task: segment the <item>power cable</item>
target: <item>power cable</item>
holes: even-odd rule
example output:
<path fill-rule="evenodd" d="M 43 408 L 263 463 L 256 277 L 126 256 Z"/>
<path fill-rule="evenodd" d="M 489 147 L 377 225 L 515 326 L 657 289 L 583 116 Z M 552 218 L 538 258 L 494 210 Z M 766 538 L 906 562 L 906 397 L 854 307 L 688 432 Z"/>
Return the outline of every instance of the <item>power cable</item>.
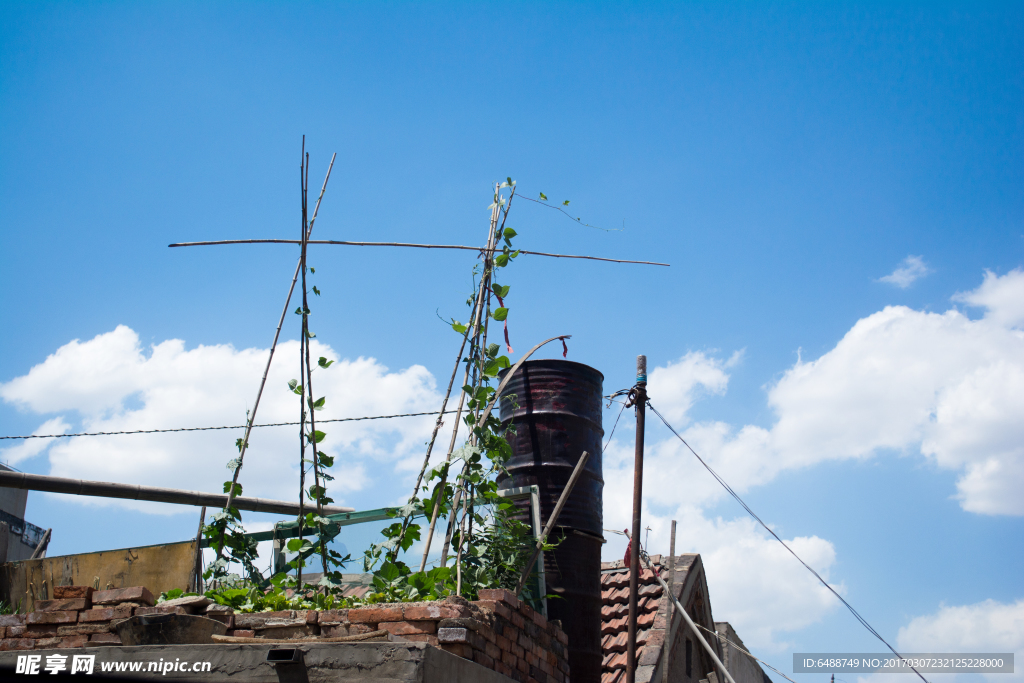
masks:
<path fill-rule="evenodd" d="M 119 435 L 201 431 L 236 429 L 244 429 L 247 425 L 239 425 L 165 429 L 79 433 L 38 435 L 0 436 L 0 440 L 9 439 L 55 438 L 66 438 L 84 436 Z M 445 414 L 452 413 L 456 411 L 431 411 L 427 412 L 344 418 L 318 420 L 321 423 L 360 421 Z M 283 422 L 279 423 L 253 424 L 252 428 L 265 427 L 288 426 L 300 425 L 300 422 Z"/>
<path fill-rule="evenodd" d="M 667 421 L 653 405 L 648 400 L 647 405 L 659 418 L 668 429 L 683 443 L 698 460 L 739 504 L 794 557 L 809 571 L 817 578 L 819 582 L 841 601 L 856 619 L 873 635 L 901 660 L 906 661 L 904 657 L 891 646 L 845 599 L 812 568 L 805 562 L 769 527 L 762 520 L 708 464 Z M 911 668 L 925 683 L 929 683 L 925 677 L 915 668 L 911 666 Z"/>

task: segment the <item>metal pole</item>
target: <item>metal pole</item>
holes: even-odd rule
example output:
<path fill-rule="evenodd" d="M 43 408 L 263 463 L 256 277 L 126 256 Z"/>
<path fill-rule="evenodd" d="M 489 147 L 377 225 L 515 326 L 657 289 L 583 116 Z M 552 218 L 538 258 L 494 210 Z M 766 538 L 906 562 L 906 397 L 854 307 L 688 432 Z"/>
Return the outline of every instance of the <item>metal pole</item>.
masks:
<path fill-rule="evenodd" d="M 636 409 L 636 428 L 632 528 L 630 548 L 630 570 L 626 683 L 635 683 L 639 576 L 641 569 L 640 560 L 641 514 L 645 416 L 647 374 L 646 369 L 646 356 L 641 355 L 637 357 L 637 377 L 632 402 Z"/>
<path fill-rule="evenodd" d="M 175 504 L 224 508 L 228 495 L 164 488 L 81 480 L 0 470 L 0 487 L 99 497 L 149 501 Z M 293 502 L 245 497 L 236 497 L 232 503 L 233 508 L 244 510 L 292 515 L 298 514 L 299 505 Z M 354 508 L 334 506 L 326 506 L 322 509 L 325 515 L 355 512 Z"/>
<path fill-rule="evenodd" d="M 538 586 L 539 598 L 541 599 L 542 613 L 546 618 L 548 615 L 546 595 L 547 595 L 545 561 L 543 549 L 542 549 L 537 558 Z M 531 487 L 530 499 L 532 524 L 535 538 L 540 538 L 541 532 L 541 516 L 539 493 L 539 488 L 536 484 Z"/>
<path fill-rule="evenodd" d="M 668 626 L 667 632 L 670 636 L 665 642 L 663 649 L 665 656 L 662 679 L 663 683 L 668 683 L 669 677 L 670 654 L 674 643 L 674 608 L 673 598 L 675 597 L 674 588 L 675 560 L 676 520 L 671 520 L 670 545 L 670 555 L 668 567 L 668 590 L 669 600 L 667 600 L 667 619 L 666 623 Z"/>

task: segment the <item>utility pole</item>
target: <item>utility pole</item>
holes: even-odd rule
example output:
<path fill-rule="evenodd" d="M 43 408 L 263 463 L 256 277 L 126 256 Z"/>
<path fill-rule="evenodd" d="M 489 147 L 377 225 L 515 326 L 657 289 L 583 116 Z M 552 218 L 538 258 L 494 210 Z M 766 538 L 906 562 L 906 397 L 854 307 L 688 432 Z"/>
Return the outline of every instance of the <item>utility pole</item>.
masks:
<path fill-rule="evenodd" d="M 647 375 L 646 368 L 646 356 L 637 356 L 636 383 L 629 399 L 636 410 L 636 431 L 632 527 L 630 549 L 629 599 L 626 683 L 635 683 L 639 576 L 641 570 L 640 559 L 641 515 L 645 415 Z"/>

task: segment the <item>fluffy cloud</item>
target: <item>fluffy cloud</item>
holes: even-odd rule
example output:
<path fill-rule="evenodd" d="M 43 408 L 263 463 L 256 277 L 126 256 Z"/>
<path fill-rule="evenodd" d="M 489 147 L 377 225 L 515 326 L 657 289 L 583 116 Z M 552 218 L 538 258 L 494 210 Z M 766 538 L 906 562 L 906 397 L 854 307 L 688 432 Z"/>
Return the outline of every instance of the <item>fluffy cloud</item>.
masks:
<path fill-rule="evenodd" d="M 46 439 L 27 439 L 16 445 L 0 450 L 0 460 L 9 465 L 16 465 L 20 462 L 36 456 L 48 448 L 52 443 Z M 33 431 L 34 435 L 62 434 L 67 432 L 70 427 L 61 417 L 48 420 Z"/>
<path fill-rule="evenodd" d="M 931 272 L 924 262 L 922 257 L 910 255 L 906 257 L 902 263 L 889 275 L 879 278 L 878 281 L 893 285 L 902 289 L 908 288 L 912 283 Z"/>
<path fill-rule="evenodd" d="M 941 606 L 935 613 L 914 618 L 897 633 L 897 649 L 903 653 L 1024 653 L 1024 599 L 1008 604 L 990 599 L 975 604 L 958 606 Z M 878 674 L 858 679 L 863 683 L 896 683 L 907 678 L 905 674 Z M 1024 671 L 1017 662 L 1015 673 L 983 674 L 990 681 L 1018 681 L 1024 679 Z M 958 677 L 953 674 L 929 674 L 925 677 L 932 681 L 953 681 Z M 974 679 L 975 675 L 963 674 L 964 679 Z"/>
<path fill-rule="evenodd" d="M 244 424 L 269 352 L 259 349 L 236 350 L 229 345 L 200 346 L 188 351 L 181 340 L 169 340 L 144 350 L 135 332 L 123 326 L 84 342 L 75 339 L 25 374 L 0 386 L 0 398 L 35 413 L 78 413 L 83 431 L 111 431 Z M 7 457 L 28 459 L 48 446 L 51 475 L 217 492 L 229 474 L 224 464 L 237 454 L 233 443 L 242 430 L 101 437 L 76 437 L 53 444 L 32 445 Z M 428 438 L 434 419 L 425 417 L 324 424 L 324 450 L 336 456 L 335 481 L 331 488 L 338 505 L 371 482 L 369 471 L 380 469 L 389 481 L 404 481 L 422 460 L 421 444 Z M 440 401 L 431 374 L 418 364 L 394 373 L 373 359 L 339 360 L 328 369 L 314 372 L 314 394 L 328 397 L 322 419 L 435 410 Z M 292 500 L 297 498 L 297 426 L 254 429 L 241 479 L 246 495 Z M 259 408 L 257 423 L 295 421 L 300 398 L 287 390 L 288 380 L 298 376 L 298 342 L 280 343 Z M 165 513 L 182 511 L 180 507 L 83 497 L 92 505 L 118 505 Z M 312 356 L 338 357 L 329 347 L 314 342 Z M 55 429 L 67 415 L 49 420 L 39 431 Z"/>
<path fill-rule="evenodd" d="M 689 423 L 687 413 L 699 396 L 725 392 L 729 365 L 699 352 L 650 372 L 653 402 L 696 450 L 739 494 L 773 480 L 780 472 L 834 459 L 869 458 L 884 453 L 919 454 L 943 468 L 960 472 L 956 494 L 965 510 L 976 513 L 1024 515 L 1024 420 L 1024 334 L 1018 327 L 1024 320 L 1024 272 L 1014 271 L 1001 277 L 989 273 L 980 287 L 955 299 L 986 310 L 980 321 L 954 309 L 941 314 L 916 311 L 906 307 L 889 307 L 857 322 L 834 348 L 815 361 L 795 363 L 768 391 L 768 402 L 777 419 L 770 427 L 749 425 L 738 428 L 723 422 Z M 669 519 L 678 519 L 687 531 L 682 547 L 703 553 L 717 614 L 731 620 L 753 647 L 779 648 L 781 635 L 814 622 L 839 604 L 773 540 L 747 520 L 707 520 L 701 511 L 728 495 L 676 438 L 648 442 L 645 460 L 646 479 L 644 520 L 651 528 L 651 548 L 667 549 Z M 616 530 L 630 525 L 633 444 L 615 440 L 605 451 L 605 526 Z M 831 543 L 814 536 L 786 541 L 824 577 L 836 559 Z M 605 559 L 621 557 L 625 543 L 608 543 Z M 681 506 L 680 482 L 686 482 L 685 506 Z"/>

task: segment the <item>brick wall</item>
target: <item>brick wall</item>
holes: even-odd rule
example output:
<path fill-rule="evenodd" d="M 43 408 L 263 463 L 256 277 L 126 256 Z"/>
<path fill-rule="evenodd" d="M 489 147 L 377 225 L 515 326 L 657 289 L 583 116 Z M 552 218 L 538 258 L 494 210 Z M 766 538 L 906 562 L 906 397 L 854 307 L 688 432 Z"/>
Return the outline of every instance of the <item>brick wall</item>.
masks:
<path fill-rule="evenodd" d="M 21 650 L 121 645 L 114 627 L 121 620 L 137 615 L 170 613 L 198 614 L 223 622 L 232 636 L 283 639 L 348 636 L 382 629 L 403 640 L 424 642 L 478 663 L 522 683 L 569 683 L 567 638 L 558 622 L 551 622 L 506 590 L 480 590 L 480 600 L 473 602 L 454 596 L 440 601 L 367 605 L 363 607 L 324 611 L 290 611 L 255 613 L 237 613 L 200 596 L 180 598 L 155 606 L 152 594 L 142 586 L 95 592 L 91 587 L 66 586 L 54 588 L 54 600 L 35 601 L 36 611 L 25 615 L 0 615 L 0 650 Z"/>

